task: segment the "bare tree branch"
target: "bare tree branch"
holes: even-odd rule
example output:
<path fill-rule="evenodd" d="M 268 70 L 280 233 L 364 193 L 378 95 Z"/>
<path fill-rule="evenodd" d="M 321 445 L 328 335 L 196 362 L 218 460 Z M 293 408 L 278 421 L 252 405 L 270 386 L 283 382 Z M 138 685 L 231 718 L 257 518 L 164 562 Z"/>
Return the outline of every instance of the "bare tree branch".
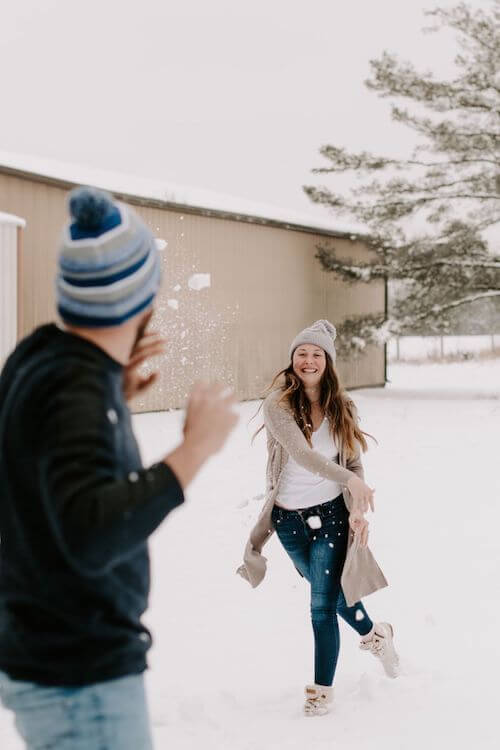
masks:
<path fill-rule="evenodd" d="M 436 316 L 448 310 L 464 305 L 470 304 L 481 299 L 500 297 L 500 290 L 490 290 L 479 294 L 475 294 L 441 305 L 435 305 L 430 309 L 418 314 L 415 319 L 422 320 L 432 315 Z"/>

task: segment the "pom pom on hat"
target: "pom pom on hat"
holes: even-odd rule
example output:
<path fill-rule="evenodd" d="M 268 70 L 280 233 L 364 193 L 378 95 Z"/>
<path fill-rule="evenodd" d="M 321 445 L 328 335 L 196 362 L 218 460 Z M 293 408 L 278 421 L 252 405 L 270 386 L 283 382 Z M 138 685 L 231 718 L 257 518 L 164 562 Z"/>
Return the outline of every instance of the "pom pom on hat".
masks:
<path fill-rule="evenodd" d="M 69 210 L 73 221 L 70 226 L 69 230 L 72 240 L 79 240 L 98 237 L 113 229 L 122 223 L 122 217 L 119 206 L 107 192 L 91 187 L 78 187 L 71 192 L 69 198 Z"/>
<path fill-rule="evenodd" d="M 72 191 L 70 195 L 69 202 L 70 215 L 82 229 L 89 228 L 95 229 L 103 219 L 115 208 L 110 197 L 103 191 L 89 187 L 79 187 Z"/>
<path fill-rule="evenodd" d="M 334 325 L 327 320 L 322 319 L 315 322 L 309 327 L 300 332 L 293 341 L 290 348 L 290 359 L 292 359 L 295 349 L 302 344 L 310 344 L 317 345 L 330 355 L 333 362 L 336 360 L 336 353 L 334 343 L 336 336 L 336 329 Z"/>

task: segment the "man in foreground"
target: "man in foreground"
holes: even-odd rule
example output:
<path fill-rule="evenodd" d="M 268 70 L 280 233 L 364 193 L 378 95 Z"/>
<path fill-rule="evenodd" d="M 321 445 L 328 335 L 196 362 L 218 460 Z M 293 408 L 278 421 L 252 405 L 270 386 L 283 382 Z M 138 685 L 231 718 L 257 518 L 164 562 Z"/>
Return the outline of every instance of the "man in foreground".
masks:
<path fill-rule="evenodd" d="M 140 620 L 148 604 L 149 582 L 148 537 L 172 510 L 184 502 L 183 491 L 206 460 L 221 448 L 238 419 L 233 411 L 234 397 L 226 395 L 222 386 L 196 385 L 188 400 L 183 443 L 157 464 L 143 469 L 126 401 L 155 379 L 140 377 L 135 368 L 151 354 L 161 352 L 161 341 L 144 334 L 160 282 L 160 261 L 152 234 L 132 210 L 101 192 L 86 188 L 74 191 L 69 202 L 73 222 L 64 230 L 57 282 L 58 309 L 63 325 L 45 324 L 19 343 L 0 375 L 0 699 L 14 712 L 16 725 L 29 750 L 150 750 L 152 744 L 142 678 L 152 637 Z"/>

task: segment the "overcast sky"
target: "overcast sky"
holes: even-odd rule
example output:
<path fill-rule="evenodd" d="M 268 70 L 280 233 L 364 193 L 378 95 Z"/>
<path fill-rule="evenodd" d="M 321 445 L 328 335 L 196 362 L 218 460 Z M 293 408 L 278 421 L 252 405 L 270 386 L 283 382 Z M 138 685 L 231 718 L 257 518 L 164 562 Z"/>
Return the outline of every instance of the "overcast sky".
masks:
<path fill-rule="evenodd" d="M 316 151 L 325 142 L 357 149 L 404 153 L 413 142 L 410 133 L 390 121 L 388 104 L 362 85 L 370 71 L 369 60 L 389 49 L 427 69 L 448 73 L 457 48 L 452 34 L 424 35 L 420 29 L 429 23 L 422 12 L 438 3 L 418 0 L 247 0 L 137 0 L 2 0 L 0 15 L 0 149 L 73 162 L 214 190 L 314 214 L 325 210 L 311 204 L 300 188 L 306 182 L 319 182 L 308 170 L 323 163 Z M 471 5 L 489 7 L 489 0 L 472 0 Z"/>

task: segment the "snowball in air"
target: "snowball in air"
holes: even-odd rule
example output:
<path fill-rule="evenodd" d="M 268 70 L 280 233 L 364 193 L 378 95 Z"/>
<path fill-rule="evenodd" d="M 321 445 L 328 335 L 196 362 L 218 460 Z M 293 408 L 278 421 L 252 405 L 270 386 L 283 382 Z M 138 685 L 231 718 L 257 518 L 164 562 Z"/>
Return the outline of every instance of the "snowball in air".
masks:
<path fill-rule="evenodd" d="M 168 244 L 169 243 L 165 240 L 160 238 L 155 238 L 155 242 L 157 250 L 161 252 L 161 251 L 165 250 Z"/>
<path fill-rule="evenodd" d="M 188 285 L 190 289 L 197 291 L 211 286 L 211 274 L 207 273 L 198 273 L 191 276 L 188 281 Z"/>
<path fill-rule="evenodd" d="M 322 522 L 320 517 L 318 516 L 310 516 L 306 521 L 310 528 L 313 529 L 318 529 L 322 527 Z"/>

